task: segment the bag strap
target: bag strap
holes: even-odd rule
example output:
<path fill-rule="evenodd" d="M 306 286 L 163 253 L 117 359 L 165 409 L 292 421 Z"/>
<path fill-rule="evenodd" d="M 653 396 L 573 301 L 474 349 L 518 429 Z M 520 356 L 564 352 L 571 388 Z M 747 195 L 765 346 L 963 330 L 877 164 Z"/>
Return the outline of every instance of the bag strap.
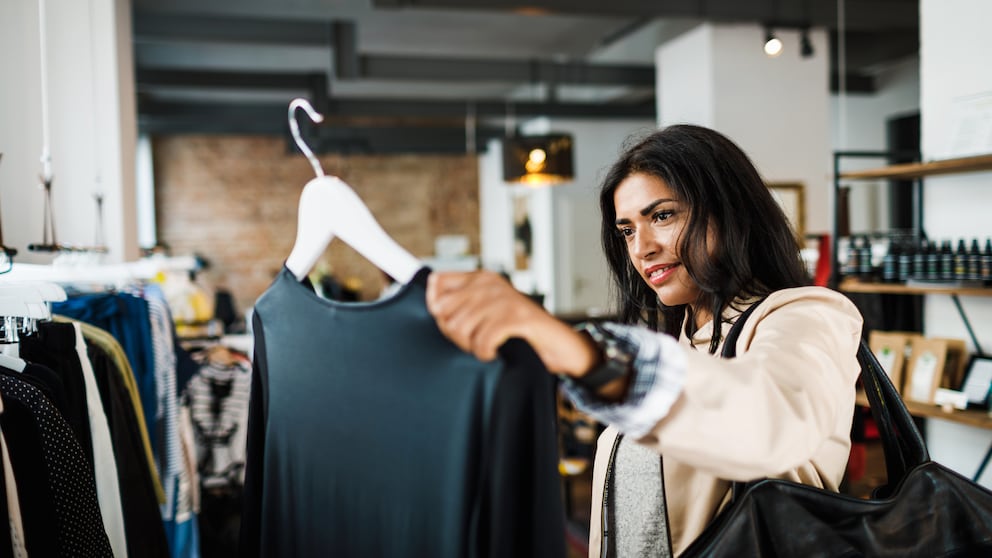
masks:
<path fill-rule="evenodd" d="M 861 338 L 856 358 L 861 366 L 860 378 L 868 400 L 871 413 L 878 428 L 884 451 L 887 473 L 887 484 L 875 491 L 880 496 L 887 494 L 896 487 L 910 470 L 930 459 L 924 440 L 898 392 L 865 341 Z M 765 299 L 761 299 L 750 306 L 736 320 L 726 336 L 721 354 L 722 358 L 734 358 L 736 354 L 736 344 L 746 320 Z M 731 481 L 731 504 L 737 501 L 749 483 Z"/>

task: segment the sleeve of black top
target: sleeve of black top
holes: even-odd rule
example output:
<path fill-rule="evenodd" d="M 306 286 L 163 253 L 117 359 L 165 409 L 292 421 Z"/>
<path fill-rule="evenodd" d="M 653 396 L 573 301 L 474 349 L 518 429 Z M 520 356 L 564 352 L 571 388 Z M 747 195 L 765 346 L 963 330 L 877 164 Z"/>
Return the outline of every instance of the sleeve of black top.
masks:
<path fill-rule="evenodd" d="M 486 470 L 482 493 L 482 513 L 479 526 L 479 556 L 563 558 L 566 552 L 564 510 L 558 466 L 557 422 L 555 404 L 555 380 L 529 345 L 520 339 L 510 339 L 499 351 L 505 365 L 495 396 L 490 419 L 492 427 L 486 449 Z"/>

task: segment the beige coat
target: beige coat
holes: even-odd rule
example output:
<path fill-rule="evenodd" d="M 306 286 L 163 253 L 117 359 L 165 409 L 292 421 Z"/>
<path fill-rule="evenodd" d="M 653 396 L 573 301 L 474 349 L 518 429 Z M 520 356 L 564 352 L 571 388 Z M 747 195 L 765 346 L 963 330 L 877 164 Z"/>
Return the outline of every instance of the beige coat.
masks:
<path fill-rule="evenodd" d="M 729 480 L 745 481 L 763 477 L 782 478 L 837 491 L 848 461 L 856 382 L 860 371 L 856 356 L 863 322 L 859 312 L 845 296 L 825 288 L 803 287 L 774 292 L 751 315 L 738 338 L 736 359 L 722 359 L 707 352 L 713 322 L 701 327 L 691 342 L 683 335 L 680 340 L 689 361 L 683 392 L 667 416 L 646 437 L 636 440 L 663 455 L 664 481 L 674 553 L 678 556 L 705 528 L 729 496 Z M 599 439 L 594 467 L 589 557 L 600 557 L 602 538 L 602 497 L 605 475 L 618 431 L 610 426 Z M 723 335 L 727 332 L 740 312 L 729 310 L 724 314 Z"/>

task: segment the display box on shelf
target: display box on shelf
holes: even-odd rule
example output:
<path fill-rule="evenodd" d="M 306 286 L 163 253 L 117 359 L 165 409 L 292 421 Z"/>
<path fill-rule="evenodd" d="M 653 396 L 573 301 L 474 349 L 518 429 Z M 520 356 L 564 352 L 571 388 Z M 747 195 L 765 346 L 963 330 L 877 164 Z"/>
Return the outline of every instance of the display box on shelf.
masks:
<path fill-rule="evenodd" d="M 960 390 L 967 395 L 967 406 L 985 409 L 989 408 L 990 392 L 992 388 L 992 356 L 975 354 L 971 356 L 965 372 L 965 376 Z"/>
<path fill-rule="evenodd" d="M 918 337 L 910 341 L 910 358 L 903 390 L 903 395 L 906 399 L 923 403 L 934 403 L 934 395 L 938 388 L 956 389 L 960 386 L 964 376 L 967 354 L 965 342 L 959 339 L 931 338 Z"/>
<path fill-rule="evenodd" d="M 902 394 L 903 388 L 903 380 L 911 339 L 922 336 L 915 333 L 891 331 L 872 331 L 869 335 L 869 346 L 897 390 Z"/>

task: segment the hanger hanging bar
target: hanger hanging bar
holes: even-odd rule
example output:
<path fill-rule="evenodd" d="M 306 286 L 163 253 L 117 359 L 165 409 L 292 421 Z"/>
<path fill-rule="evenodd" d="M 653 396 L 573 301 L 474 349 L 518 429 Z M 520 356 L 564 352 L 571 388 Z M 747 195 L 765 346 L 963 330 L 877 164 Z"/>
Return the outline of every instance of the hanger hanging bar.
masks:
<path fill-rule="evenodd" d="M 319 162 L 313 152 L 303 139 L 301 135 L 298 122 L 296 118 L 296 110 L 301 107 L 314 123 L 321 123 L 325 117 L 313 108 L 309 101 L 303 98 L 295 98 L 290 102 L 288 110 L 288 121 L 292 135 L 297 146 L 303 153 L 313 168 L 317 177 L 326 176 Z"/>

